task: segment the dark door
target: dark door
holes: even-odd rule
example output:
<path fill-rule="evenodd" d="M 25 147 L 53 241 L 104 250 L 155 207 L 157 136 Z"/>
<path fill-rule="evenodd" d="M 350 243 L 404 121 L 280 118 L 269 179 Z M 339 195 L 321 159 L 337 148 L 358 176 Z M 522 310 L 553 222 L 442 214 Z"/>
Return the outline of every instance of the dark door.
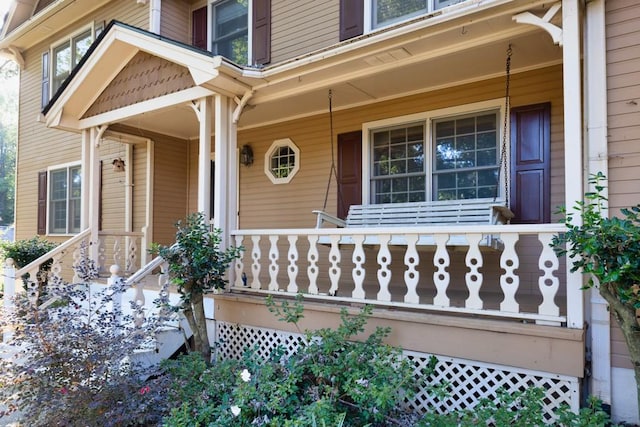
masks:
<path fill-rule="evenodd" d="M 362 203 L 362 135 L 361 131 L 355 131 L 338 135 L 338 155 L 337 178 L 338 182 L 337 209 L 337 216 L 344 219 L 346 218 L 349 208 L 353 204 L 358 205 Z"/>
<path fill-rule="evenodd" d="M 511 108 L 511 198 L 511 210 L 516 214 L 510 223 L 530 224 L 550 222 L 550 103 Z"/>

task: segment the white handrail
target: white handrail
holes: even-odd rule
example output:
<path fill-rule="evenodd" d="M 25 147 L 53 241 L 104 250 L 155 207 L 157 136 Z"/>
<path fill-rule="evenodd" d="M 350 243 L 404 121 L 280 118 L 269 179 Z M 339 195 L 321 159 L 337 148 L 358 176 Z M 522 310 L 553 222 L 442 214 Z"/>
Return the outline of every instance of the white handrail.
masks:
<path fill-rule="evenodd" d="M 58 246 L 53 249 L 25 266 L 21 267 L 15 274 L 16 277 L 20 277 L 37 266 L 38 266 L 48 261 L 49 259 L 73 246 L 91 234 L 91 229 L 86 229 L 77 235 Z"/>

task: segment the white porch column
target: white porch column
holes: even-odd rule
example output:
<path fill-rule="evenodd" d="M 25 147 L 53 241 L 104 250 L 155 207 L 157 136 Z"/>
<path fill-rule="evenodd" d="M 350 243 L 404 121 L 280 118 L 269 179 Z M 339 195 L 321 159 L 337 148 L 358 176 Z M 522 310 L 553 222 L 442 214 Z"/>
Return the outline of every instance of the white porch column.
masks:
<path fill-rule="evenodd" d="M 230 98 L 222 95 L 215 95 L 215 151 L 216 161 L 214 185 L 215 197 L 216 201 L 213 214 L 215 227 L 222 230 L 222 243 L 225 248 L 229 245 L 229 232 L 237 227 L 237 204 L 236 200 L 237 182 L 237 171 L 238 165 L 236 147 L 236 127 L 232 122 L 232 116 L 233 106 Z"/>
<path fill-rule="evenodd" d="M 607 94 L 605 12 L 605 0 L 593 0 L 586 3 L 586 23 L 585 34 L 586 45 L 584 51 L 585 75 L 585 112 L 587 133 L 586 137 L 588 150 L 588 174 L 602 172 L 608 175 L 607 107 Z M 590 299 L 590 340 L 592 367 L 592 373 L 590 381 L 590 394 L 598 397 L 606 404 L 611 404 L 611 352 L 610 329 L 610 313 L 606 302 L 595 288 L 589 291 Z M 605 188 L 605 198 L 609 194 Z"/>
<path fill-rule="evenodd" d="M 576 202 L 583 199 L 583 151 L 582 147 L 581 70 L 580 53 L 581 49 L 580 26 L 580 13 L 578 0 L 562 0 L 563 58 L 563 88 L 564 110 L 565 189 L 565 203 L 568 210 L 572 209 Z M 567 277 L 567 327 L 572 328 L 583 328 L 584 318 L 584 293 L 581 289 L 582 285 L 582 276 L 579 272 L 571 273 L 571 263 L 567 257 L 566 273 Z M 574 217 L 574 223 L 578 223 L 580 219 Z"/>
<path fill-rule="evenodd" d="M 86 184 L 88 187 L 89 196 L 88 217 L 88 226 L 91 230 L 91 237 L 90 241 L 94 243 L 91 247 L 90 254 L 90 258 L 96 261 L 98 260 L 99 220 L 100 192 L 100 162 L 98 148 L 99 148 L 102 136 L 108 127 L 104 125 L 91 128 L 89 132 L 89 158 Z"/>
<path fill-rule="evenodd" d="M 89 220 L 90 216 L 89 209 L 91 199 L 90 192 L 89 178 L 90 174 L 89 172 L 91 168 L 90 165 L 91 139 L 91 131 L 85 128 L 82 132 L 81 170 L 82 175 L 81 196 L 81 230 L 85 230 L 89 225 Z"/>
<path fill-rule="evenodd" d="M 197 209 L 205 215 L 205 218 L 210 218 L 211 214 L 210 210 L 211 190 L 210 178 L 211 172 L 211 129 L 212 111 L 210 98 L 202 98 L 192 104 L 192 106 L 198 118 L 200 125 L 199 135 L 198 174 Z"/>

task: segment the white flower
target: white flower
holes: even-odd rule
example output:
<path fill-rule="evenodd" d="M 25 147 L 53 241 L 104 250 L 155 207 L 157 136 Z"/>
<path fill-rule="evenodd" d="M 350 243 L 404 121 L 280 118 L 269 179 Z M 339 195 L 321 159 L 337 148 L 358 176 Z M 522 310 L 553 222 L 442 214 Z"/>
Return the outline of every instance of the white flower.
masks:
<path fill-rule="evenodd" d="M 239 406 L 235 405 L 234 405 L 230 408 L 232 413 L 236 418 L 241 412 L 241 408 Z"/>
<path fill-rule="evenodd" d="M 244 369 L 241 374 L 241 377 L 244 382 L 248 382 L 251 380 L 251 376 L 250 372 L 246 369 Z"/>
<path fill-rule="evenodd" d="M 356 379 L 356 383 L 361 386 L 366 387 L 368 387 L 368 380 L 366 379 L 361 378 L 357 380 Z"/>

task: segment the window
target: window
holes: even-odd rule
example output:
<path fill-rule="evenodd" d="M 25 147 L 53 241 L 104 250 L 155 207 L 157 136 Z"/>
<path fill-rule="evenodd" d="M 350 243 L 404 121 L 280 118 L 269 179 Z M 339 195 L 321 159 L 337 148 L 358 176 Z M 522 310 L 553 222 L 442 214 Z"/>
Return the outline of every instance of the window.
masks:
<path fill-rule="evenodd" d="M 42 54 L 42 94 L 41 101 L 43 109 L 50 100 L 50 94 L 55 94 L 69 76 L 74 67 L 78 64 L 88 50 L 97 34 L 102 31 L 103 25 L 86 29 L 52 46 L 50 50 Z"/>
<path fill-rule="evenodd" d="M 300 151 L 290 138 L 275 140 L 265 154 L 265 173 L 270 180 L 275 184 L 282 184 L 290 182 L 291 180 L 298 171 L 300 167 Z"/>
<path fill-rule="evenodd" d="M 65 167 L 49 170 L 48 207 L 48 232 L 51 234 L 66 234 L 75 233 L 80 231 L 81 210 L 81 169 L 79 165 L 74 165 Z"/>
<path fill-rule="evenodd" d="M 500 143 L 501 139 L 499 122 L 504 118 L 500 99 L 456 107 L 364 124 L 366 154 L 363 172 L 370 182 L 369 188 L 363 188 L 364 198 L 372 203 L 399 203 L 432 200 L 448 200 L 490 198 L 495 196 L 499 186 Z"/>
<path fill-rule="evenodd" d="M 371 28 L 375 29 L 403 21 L 461 2 L 466 0 L 370 0 L 371 15 Z"/>
<path fill-rule="evenodd" d="M 248 64 L 248 0 L 222 0 L 212 4 L 212 51 L 214 54 L 221 55 L 239 64 Z"/>

